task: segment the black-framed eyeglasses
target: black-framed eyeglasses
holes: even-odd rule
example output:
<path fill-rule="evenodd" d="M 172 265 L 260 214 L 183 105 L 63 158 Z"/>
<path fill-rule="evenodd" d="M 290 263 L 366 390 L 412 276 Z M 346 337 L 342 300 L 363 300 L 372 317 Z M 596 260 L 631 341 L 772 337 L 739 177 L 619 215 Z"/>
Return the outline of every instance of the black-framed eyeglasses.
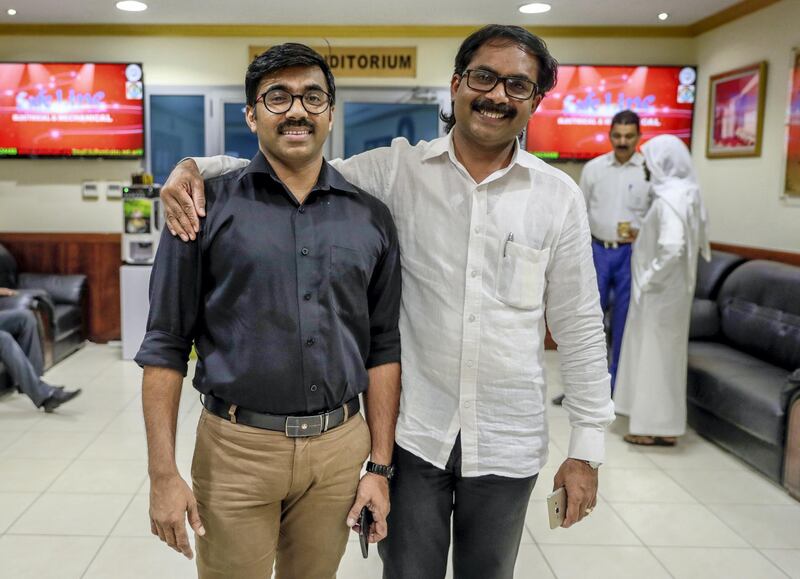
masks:
<path fill-rule="evenodd" d="M 525 78 L 509 76 L 500 76 L 487 70 L 479 69 L 467 69 L 461 74 L 467 78 L 467 86 L 472 89 L 481 92 L 489 92 L 494 89 L 498 82 L 502 81 L 507 96 L 514 99 L 523 101 L 528 99 L 538 92 L 538 87 L 536 83 Z"/>
<path fill-rule="evenodd" d="M 318 115 L 326 111 L 329 107 L 331 103 L 331 96 L 326 92 L 320 89 L 311 89 L 302 94 L 294 94 L 282 89 L 272 89 L 262 94 L 258 99 L 263 102 L 266 109 L 273 114 L 283 114 L 290 110 L 293 105 L 295 99 L 299 99 L 304 109 L 310 114 Z"/>

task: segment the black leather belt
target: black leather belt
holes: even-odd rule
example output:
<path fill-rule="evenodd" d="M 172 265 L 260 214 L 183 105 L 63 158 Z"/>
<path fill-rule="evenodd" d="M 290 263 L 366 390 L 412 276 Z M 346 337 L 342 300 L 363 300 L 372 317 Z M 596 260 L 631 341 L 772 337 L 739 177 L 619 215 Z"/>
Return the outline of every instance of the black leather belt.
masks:
<path fill-rule="evenodd" d="M 240 424 L 263 429 L 282 432 L 288 437 L 306 437 L 317 436 L 344 423 L 361 410 L 358 396 L 353 398 L 340 407 L 328 412 L 309 416 L 299 416 L 277 415 L 257 412 L 238 407 L 209 394 L 202 396 L 202 403 L 208 411 L 235 424 Z"/>

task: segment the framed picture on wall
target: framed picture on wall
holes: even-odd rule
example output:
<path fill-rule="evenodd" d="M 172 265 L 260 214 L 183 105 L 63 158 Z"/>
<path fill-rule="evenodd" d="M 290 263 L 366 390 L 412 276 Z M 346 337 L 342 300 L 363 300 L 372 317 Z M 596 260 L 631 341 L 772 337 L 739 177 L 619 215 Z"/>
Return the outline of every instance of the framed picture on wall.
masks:
<path fill-rule="evenodd" d="M 711 76 L 710 81 L 706 157 L 714 158 L 760 156 L 762 143 L 767 65 L 766 61 L 749 66 Z"/>
<path fill-rule="evenodd" d="M 800 198 L 800 47 L 793 50 L 792 67 L 790 72 L 789 93 L 786 124 L 785 178 L 784 196 Z"/>

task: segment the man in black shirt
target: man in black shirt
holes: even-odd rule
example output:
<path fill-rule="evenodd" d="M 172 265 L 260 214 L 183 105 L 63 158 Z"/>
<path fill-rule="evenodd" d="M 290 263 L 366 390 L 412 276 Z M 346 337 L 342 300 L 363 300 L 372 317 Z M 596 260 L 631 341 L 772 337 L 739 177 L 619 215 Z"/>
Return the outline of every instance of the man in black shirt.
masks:
<path fill-rule="evenodd" d="M 144 367 L 143 400 L 149 455 L 151 530 L 176 550 L 192 557 L 184 521 L 186 514 L 196 533 L 200 577 L 269 578 L 274 563 L 277 577 L 334 577 L 347 541 L 347 521 L 365 505 L 372 511 L 371 542 L 387 536 L 388 482 L 399 399 L 399 336 L 400 270 L 397 236 L 389 211 L 381 202 L 350 184 L 322 159 L 322 148 L 331 126 L 335 88 L 332 73 L 322 57 L 306 46 L 290 43 L 271 48 L 252 62 L 246 75 L 247 124 L 258 136 L 260 150 L 246 168 L 206 182 L 208 212 L 196 241 L 186 244 L 168 234 L 163 236 L 151 275 L 151 306 L 147 333 L 135 361 Z M 174 454 L 176 420 L 182 379 L 193 342 L 199 355 L 193 384 L 203 395 L 204 411 L 200 420 L 192 469 L 194 493 L 178 474 Z M 359 412 L 359 394 L 364 394 L 368 428 Z M 359 482 L 360 468 L 369 454 L 368 472 Z"/>

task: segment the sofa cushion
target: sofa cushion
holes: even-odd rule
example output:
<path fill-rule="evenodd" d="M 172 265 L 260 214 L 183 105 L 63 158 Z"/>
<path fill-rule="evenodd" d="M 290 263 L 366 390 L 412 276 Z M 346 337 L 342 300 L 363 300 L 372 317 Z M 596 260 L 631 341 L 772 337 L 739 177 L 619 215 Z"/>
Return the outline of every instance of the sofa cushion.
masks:
<path fill-rule="evenodd" d="M 687 399 L 691 402 L 723 420 L 736 425 L 761 440 L 779 446 L 784 445 L 786 413 L 790 397 L 800 386 L 788 380 L 789 373 L 785 370 L 724 344 L 711 342 L 695 341 L 689 343 Z"/>
<path fill-rule="evenodd" d="M 738 266 L 745 262 L 745 258 L 736 254 L 714 250 L 711 253 L 711 261 L 707 262 L 703 259 L 698 259 L 697 277 L 695 291 L 695 296 L 704 299 L 715 299 L 726 277 Z"/>
<path fill-rule="evenodd" d="M 81 327 L 82 313 L 80 306 L 66 305 L 55 305 L 55 339 L 59 340 Z"/>
<path fill-rule="evenodd" d="M 800 277 L 800 267 L 773 262 L 757 260 L 745 263 L 734 270 L 724 281 L 717 300 L 720 311 L 721 332 L 727 342 L 749 354 L 790 371 L 800 367 Z"/>

